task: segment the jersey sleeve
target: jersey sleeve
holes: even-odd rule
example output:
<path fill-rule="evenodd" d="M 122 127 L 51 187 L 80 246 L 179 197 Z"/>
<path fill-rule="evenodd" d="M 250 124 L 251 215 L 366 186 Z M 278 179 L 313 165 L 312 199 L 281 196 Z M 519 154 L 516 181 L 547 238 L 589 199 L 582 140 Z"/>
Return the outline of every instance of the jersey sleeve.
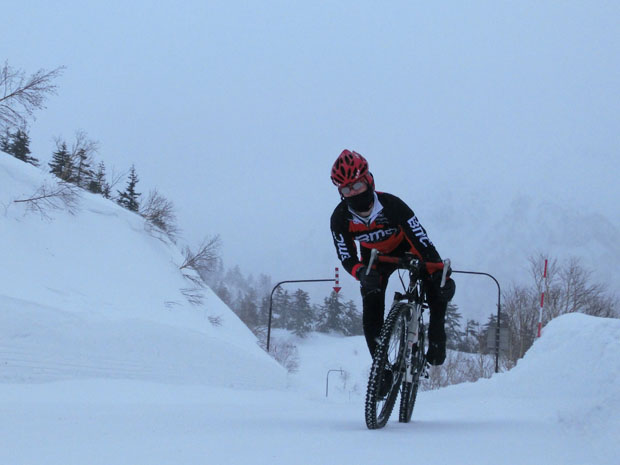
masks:
<path fill-rule="evenodd" d="M 395 220 L 403 230 L 408 240 L 424 261 L 435 262 L 440 262 L 441 258 L 434 245 L 429 238 L 426 231 L 421 224 L 412 209 L 404 202 L 400 198 L 393 196 L 393 213 Z"/>
<path fill-rule="evenodd" d="M 351 234 L 346 226 L 347 222 L 340 208 L 336 208 L 331 218 L 331 230 L 332 236 L 338 257 L 346 271 L 356 278 L 356 270 L 362 265 L 358 257 L 356 245 Z"/>

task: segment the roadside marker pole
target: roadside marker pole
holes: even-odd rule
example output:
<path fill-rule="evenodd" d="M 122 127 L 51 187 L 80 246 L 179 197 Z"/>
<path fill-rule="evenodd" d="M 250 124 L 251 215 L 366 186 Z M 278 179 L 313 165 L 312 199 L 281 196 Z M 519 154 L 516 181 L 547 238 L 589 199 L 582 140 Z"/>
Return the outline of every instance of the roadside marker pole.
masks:
<path fill-rule="evenodd" d="M 537 337 L 540 338 L 541 336 L 542 322 L 542 318 L 544 306 L 545 289 L 547 286 L 547 269 L 548 261 L 549 260 L 545 259 L 544 271 L 543 276 L 544 286 L 541 295 L 541 297 L 539 315 L 538 328 Z"/>
<path fill-rule="evenodd" d="M 337 267 L 335 267 L 335 285 L 333 289 L 337 294 L 341 288 L 339 285 L 339 268 Z"/>

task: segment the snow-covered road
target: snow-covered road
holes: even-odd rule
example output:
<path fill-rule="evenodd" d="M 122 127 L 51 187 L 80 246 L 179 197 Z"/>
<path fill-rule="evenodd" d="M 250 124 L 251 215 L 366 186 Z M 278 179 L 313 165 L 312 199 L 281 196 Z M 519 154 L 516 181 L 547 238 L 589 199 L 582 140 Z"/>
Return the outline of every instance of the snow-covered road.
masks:
<path fill-rule="evenodd" d="M 300 388 L 244 390 L 200 384 L 166 384 L 134 380 L 91 379 L 22 384 L 0 384 L 0 464 L 247 464 L 370 464 L 408 462 L 442 464 L 617 464 L 620 397 L 618 393 L 620 322 L 571 314 L 552 321 L 546 333 L 517 368 L 488 380 L 420 393 L 412 424 L 399 424 L 395 414 L 384 430 L 367 431 L 363 416 L 363 392 L 346 399 L 336 394 L 327 399 Z M 585 348 L 592 345 L 587 334 L 599 334 L 594 350 L 600 352 L 596 368 L 586 379 L 579 370 L 590 365 Z M 295 381 L 312 385 L 314 377 L 300 369 Z"/>
<path fill-rule="evenodd" d="M 248 464 L 371 464 L 408 462 L 442 464 L 571 464 L 610 463 L 595 457 L 594 452 L 575 431 L 571 431 L 554 419 L 539 415 L 534 402 L 476 394 L 481 390 L 454 388 L 420 394 L 412 424 L 399 424 L 394 417 L 384 430 L 368 431 L 364 425 L 362 401 L 336 402 L 308 399 L 292 391 L 248 391 L 200 386 L 165 385 L 130 381 L 93 380 L 89 381 L 69 381 L 32 385 L 0 385 L 0 463 L 7 464 Z"/>

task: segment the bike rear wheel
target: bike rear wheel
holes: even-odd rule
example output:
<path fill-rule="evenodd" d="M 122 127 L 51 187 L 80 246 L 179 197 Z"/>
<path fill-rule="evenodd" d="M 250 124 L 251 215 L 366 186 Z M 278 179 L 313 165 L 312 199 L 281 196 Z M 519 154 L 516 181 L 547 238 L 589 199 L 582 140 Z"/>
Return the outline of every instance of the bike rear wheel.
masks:
<path fill-rule="evenodd" d="M 403 382 L 399 414 L 399 422 L 406 423 L 410 422 L 417 395 L 421 376 L 425 368 L 426 361 L 424 353 L 425 343 L 425 329 L 424 325 L 420 323 L 418 337 L 418 342 L 412 354 L 412 364 L 411 368 L 413 377 L 411 382 Z"/>
<path fill-rule="evenodd" d="M 402 370 L 406 345 L 407 329 L 407 308 L 405 304 L 400 303 L 393 306 L 382 328 L 378 344 L 373 359 L 367 390 L 365 408 L 365 417 L 367 426 L 370 430 L 384 427 L 392 412 L 402 379 Z M 391 386 L 383 387 L 384 373 L 387 368 L 392 370 L 393 376 Z M 388 393 L 384 396 L 379 395 L 382 390 Z"/>

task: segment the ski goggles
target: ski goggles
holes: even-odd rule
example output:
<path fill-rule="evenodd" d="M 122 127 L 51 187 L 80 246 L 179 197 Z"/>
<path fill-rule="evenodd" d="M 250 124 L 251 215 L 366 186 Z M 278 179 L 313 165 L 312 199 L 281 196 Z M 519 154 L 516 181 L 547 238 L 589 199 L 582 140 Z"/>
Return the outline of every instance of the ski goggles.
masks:
<path fill-rule="evenodd" d="M 348 195 L 353 192 L 359 191 L 359 190 L 363 189 L 363 187 L 368 185 L 365 182 L 361 181 L 357 181 L 352 184 L 347 186 L 345 186 L 340 188 L 340 192 L 344 195 Z"/>

